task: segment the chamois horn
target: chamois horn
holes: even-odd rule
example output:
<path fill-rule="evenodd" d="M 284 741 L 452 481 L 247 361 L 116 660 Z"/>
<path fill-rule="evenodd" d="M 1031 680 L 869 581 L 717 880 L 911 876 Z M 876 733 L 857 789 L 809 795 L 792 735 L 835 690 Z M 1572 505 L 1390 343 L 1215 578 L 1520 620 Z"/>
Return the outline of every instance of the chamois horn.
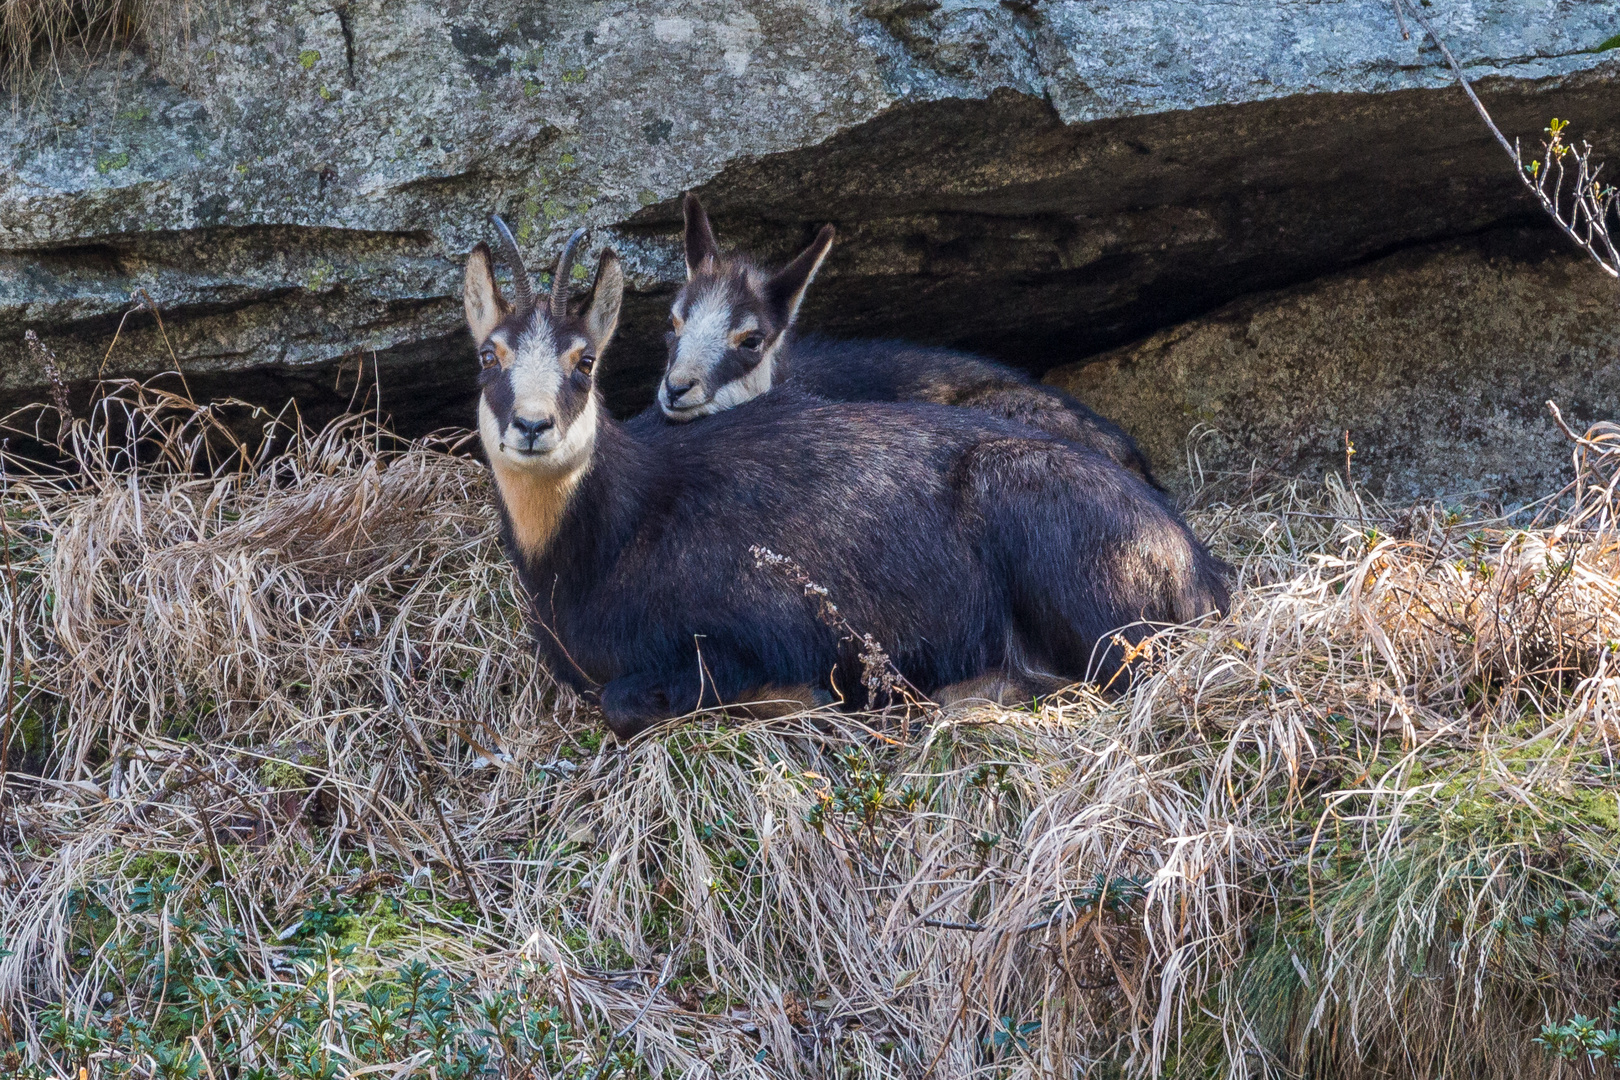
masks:
<path fill-rule="evenodd" d="M 560 319 L 566 316 L 567 298 L 567 283 L 573 264 L 577 248 L 587 233 L 585 226 L 575 230 L 568 239 L 560 256 L 554 273 L 550 301 L 550 313 L 553 319 Z"/>
<path fill-rule="evenodd" d="M 516 297 L 520 310 L 527 310 L 533 307 L 534 299 L 532 285 L 513 235 L 499 215 L 491 214 L 490 219 L 498 232 L 503 257 L 511 269 Z"/>

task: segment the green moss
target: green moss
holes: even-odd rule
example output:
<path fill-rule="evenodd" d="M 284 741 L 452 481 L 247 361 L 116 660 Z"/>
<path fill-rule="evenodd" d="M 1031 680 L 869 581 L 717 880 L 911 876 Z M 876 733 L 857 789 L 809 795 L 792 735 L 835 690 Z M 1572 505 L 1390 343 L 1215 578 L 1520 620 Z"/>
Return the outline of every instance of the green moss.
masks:
<path fill-rule="evenodd" d="M 324 260 L 316 261 L 305 283 L 306 289 L 312 292 L 318 291 L 332 281 L 335 275 L 336 269 L 333 264 Z"/>
<path fill-rule="evenodd" d="M 138 855 L 127 864 L 125 870 L 126 879 L 135 882 L 166 879 L 176 874 L 181 866 L 179 856 L 165 853 Z"/>
<path fill-rule="evenodd" d="M 130 162 L 130 156 L 128 152 L 121 152 L 117 154 L 103 156 L 97 159 L 95 167 L 98 172 L 104 175 L 127 167 Z"/>
<path fill-rule="evenodd" d="M 260 767 L 260 782 L 265 787 L 278 790 L 299 790 L 309 786 L 310 778 L 306 769 L 323 767 L 326 763 L 321 750 L 310 744 L 300 743 L 289 746 L 285 745 L 274 747 L 270 760 L 266 760 Z"/>
<path fill-rule="evenodd" d="M 1567 803 L 1575 820 L 1582 823 L 1593 825 L 1612 834 L 1620 834 L 1620 794 L 1613 789 L 1579 789 L 1562 799 Z"/>
<path fill-rule="evenodd" d="M 339 940 L 340 944 L 377 949 L 415 932 L 420 928 L 402 917 L 400 906 L 383 898 L 378 898 L 369 911 L 364 914 L 354 916 L 349 919 Z"/>
<path fill-rule="evenodd" d="M 13 736 L 24 757 L 37 758 L 51 745 L 53 731 L 47 724 L 45 716 L 36 710 L 29 708 L 22 708 L 14 716 Z"/>
<path fill-rule="evenodd" d="M 625 949 L 621 943 L 615 940 L 592 941 L 587 931 L 583 927 L 573 926 L 560 937 L 570 951 L 579 956 L 592 966 L 609 970 L 620 970 L 635 967 L 634 958 Z"/>

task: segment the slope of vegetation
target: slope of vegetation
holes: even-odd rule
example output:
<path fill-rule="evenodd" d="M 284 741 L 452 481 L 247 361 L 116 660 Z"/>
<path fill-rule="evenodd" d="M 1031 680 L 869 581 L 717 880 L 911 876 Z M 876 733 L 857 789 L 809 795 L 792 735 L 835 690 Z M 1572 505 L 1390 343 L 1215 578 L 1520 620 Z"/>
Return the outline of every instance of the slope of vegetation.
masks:
<path fill-rule="evenodd" d="M 42 473 L 12 453 L 3 476 L 4 775 L 0 786 L 0 1076 L 862 1076 L 1595 1076 L 1615 1070 L 1620 834 L 1614 745 L 1620 737 L 1620 452 L 1606 427 L 1573 444 L 1579 483 L 1511 520 L 1444 506 L 1383 507 L 1338 479 L 1281 485 L 1228 477 L 1197 492 L 1192 518 L 1240 574 L 1231 617 L 1153 638 L 1147 677 L 1113 701 L 1081 689 L 1019 709 L 965 705 L 856 716 L 821 711 L 759 721 L 705 714 L 620 746 L 534 663 L 479 466 L 448 439 L 404 445 L 357 416 L 315 433 L 227 402 L 201 408 L 151 387 L 121 386 L 61 432 L 67 470 Z M 33 412 L 11 422 L 56 439 L 54 417 Z"/>

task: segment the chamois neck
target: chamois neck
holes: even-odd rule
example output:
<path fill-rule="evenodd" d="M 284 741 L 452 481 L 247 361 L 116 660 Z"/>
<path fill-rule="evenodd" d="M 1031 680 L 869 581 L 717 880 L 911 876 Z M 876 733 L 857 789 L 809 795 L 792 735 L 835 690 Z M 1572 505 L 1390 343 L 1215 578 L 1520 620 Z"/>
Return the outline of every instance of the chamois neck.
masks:
<path fill-rule="evenodd" d="M 592 464 L 588 462 L 571 470 L 555 474 L 540 474 L 511 467 L 496 458 L 491 464 L 502 512 L 511 534 L 512 543 L 523 558 L 531 561 L 543 557 L 550 547 L 579 486 Z"/>
<path fill-rule="evenodd" d="M 595 402 L 591 451 L 573 468 L 555 472 L 533 471 L 514 466 L 492 454 L 492 472 L 499 495 L 499 503 L 512 546 L 521 563 L 534 566 L 568 545 L 563 533 L 583 530 L 601 541 L 612 529 L 610 519 L 626 493 L 635 490 L 642 471 L 640 447 L 600 405 Z"/>
<path fill-rule="evenodd" d="M 771 360 L 771 387 L 781 386 L 788 380 L 795 365 L 793 356 L 798 340 L 791 324 L 781 335 L 775 346 Z"/>

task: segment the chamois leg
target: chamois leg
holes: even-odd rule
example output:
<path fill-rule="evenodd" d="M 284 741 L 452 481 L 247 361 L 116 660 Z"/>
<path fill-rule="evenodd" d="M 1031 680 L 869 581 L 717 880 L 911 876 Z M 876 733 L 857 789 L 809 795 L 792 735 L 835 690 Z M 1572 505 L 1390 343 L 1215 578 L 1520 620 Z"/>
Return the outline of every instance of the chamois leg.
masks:
<path fill-rule="evenodd" d="M 676 672 L 643 671 L 609 681 L 600 691 L 600 703 L 612 731 L 625 740 L 664 720 L 689 714 L 703 707 L 719 707 L 739 702 L 758 703 L 761 716 L 783 715 L 822 704 L 811 686 L 777 685 L 758 680 L 757 673 L 731 661 L 725 650 L 711 649 L 704 652 L 700 671 L 697 662 Z M 756 715 L 751 710 L 743 709 L 744 715 Z"/>
<path fill-rule="evenodd" d="M 727 703 L 728 711 L 747 719 L 758 720 L 778 719 L 828 706 L 833 703 L 832 695 L 808 684 L 786 686 L 776 685 L 761 686 L 739 694 L 735 700 Z"/>
<path fill-rule="evenodd" d="M 945 707 L 964 702 L 988 702 L 1005 707 L 1028 705 L 1035 699 L 1055 692 L 1071 684 L 1071 680 L 1025 672 L 992 672 L 979 677 L 948 685 L 933 692 L 930 696 L 936 704 Z"/>
<path fill-rule="evenodd" d="M 1009 439 L 986 443 L 975 449 L 967 464 L 964 494 L 982 514 L 987 555 L 1005 576 L 1016 625 L 1036 662 L 1057 672 L 1121 689 L 1130 674 L 1121 670 L 1129 648 L 1151 632 L 1151 624 L 1179 624 L 1228 607 L 1222 563 L 1212 557 L 1164 499 L 1140 479 L 1098 455 L 1069 444 Z"/>
<path fill-rule="evenodd" d="M 659 672 L 638 672 L 609 681 L 600 691 L 600 703 L 610 729 L 621 739 L 628 739 L 665 720 L 691 712 L 697 707 L 699 686 L 696 676 L 686 672 L 681 679 L 672 679 L 668 674 Z"/>

